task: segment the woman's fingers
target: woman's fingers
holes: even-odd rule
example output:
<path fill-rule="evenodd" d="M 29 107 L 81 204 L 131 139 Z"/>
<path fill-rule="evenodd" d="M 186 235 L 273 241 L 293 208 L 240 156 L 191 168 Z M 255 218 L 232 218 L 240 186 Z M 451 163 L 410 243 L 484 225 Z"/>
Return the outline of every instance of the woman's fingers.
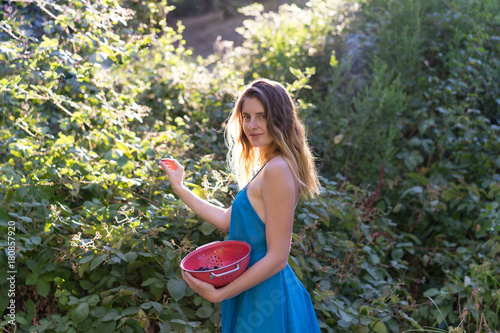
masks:
<path fill-rule="evenodd" d="M 192 288 L 192 289 L 196 291 L 196 290 L 199 286 L 199 282 L 203 282 L 193 277 L 190 273 L 183 270 L 182 273 L 184 279 Z"/>
<path fill-rule="evenodd" d="M 209 290 L 213 288 L 214 287 L 210 284 L 194 277 L 188 272 L 182 270 L 182 274 L 183 278 L 194 291 L 198 293 L 204 290 Z"/>
<path fill-rule="evenodd" d="M 177 161 L 178 160 L 172 159 L 168 161 L 171 162 L 173 167 L 174 172 L 177 168 L 182 167 L 182 165 Z"/>
<path fill-rule="evenodd" d="M 194 279 L 191 274 L 183 270 L 182 271 L 182 276 L 185 282 L 197 293 L 199 292 L 197 286 L 196 281 L 194 281 Z"/>
<path fill-rule="evenodd" d="M 162 165 L 162 163 L 166 166 L 173 171 L 175 171 L 180 165 L 176 160 L 170 159 L 161 159 L 159 163 Z"/>
<path fill-rule="evenodd" d="M 169 180 L 171 185 L 173 188 L 182 185 L 184 174 L 184 169 L 182 165 L 177 161 L 173 159 L 160 159 L 159 163 L 161 167 L 165 172 Z"/>
<path fill-rule="evenodd" d="M 186 271 L 182 270 L 182 275 L 183 279 L 191 288 L 197 294 L 209 301 L 215 303 L 221 302 L 222 300 L 220 293 L 218 291 L 221 289 L 216 289 L 213 285 L 196 278 Z"/>

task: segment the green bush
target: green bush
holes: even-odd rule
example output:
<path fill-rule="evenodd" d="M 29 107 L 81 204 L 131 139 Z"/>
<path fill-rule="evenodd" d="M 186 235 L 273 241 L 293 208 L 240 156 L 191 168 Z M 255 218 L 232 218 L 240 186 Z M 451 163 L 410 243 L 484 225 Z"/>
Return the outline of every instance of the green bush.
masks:
<path fill-rule="evenodd" d="M 416 312 L 413 306 L 398 317 L 404 322 L 412 312 L 416 327 L 444 325 L 446 321 L 458 327 L 461 306 L 477 290 L 496 295 L 498 279 L 483 277 L 498 274 L 500 265 L 495 257 L 498 252 L 498 233 L 499 129 L 500 109 L 498 84 L 499 70 L 498 16 L 499 6 L 495 1 L 406 1 L 375 0 L 333 7 L 331 2 L 312 2 L 310 9 L 295 12 L 293 7 L 283 7 L 279 13 L 263 14 L 252 8 L 255 20 L 247 21 L 241 31 L 246 38 L 244 63 L 253 65 L 252 76 L 273 76 L 280 80 L 290 80 L 293 68 L 316 68 L 308 83 L 311 89 L 300 91 L 298 97 L 302 102 L 313 146 L 320 159 L 322 173 L 331 177 L 344 175 L 350 182 L 374 190 L 380 167 L 384 165 L 384 182 L 375 206 L 395 223 L 396 238 L 409 245 L 394 253 L 396 257 L 409 262 L 405 281 L 417 281 L 420 285 L 402 289 L 396 296 L 403 298 L 407 295 L 409 304 L 415 301 L 423 302 Z M 498 326 L 498 297 L 485 295 L 476 302 L 490 326 Z M 447 304 L 444 319 L 427 296 L 437 285 L 452 292 L 440 293 L 439 304 Z M 477 310 L 467 325 L 481 322 Z M 314 57 L 309 54 L 310 44 L 319 51 Z M 300 48 L 293 44 L 297 40 L 303 41 Z M 488 268 L 481 275 L 477 267 Z M 310 12 L 315 18 L 308 22 Z"/>
<path fill-rule="evenodd" d="M 423 281 L 419 290 L 410 290 L 414 299 L 431 295 L 421 292 L 438 286 L 443 287 L 438 304 L 446 304 L 441 315 L 431 303 L 429 308 L 421 306 L 413 316 L 422 325 L 441 325 L 448 321 L 456 326 L 461 322 L 459 308 L 476 289 L 486 294 L 476 300 L 480 310 L 476 309 L 470 322 L 480 322 L 480 312 L 492 328 L 498 327 L 498 278 L 484 279 L 484 275 L 498 273 L 500 266 L 496 258 L 498 237 L 493 237 L 498 220 L 497 212 L 499 169 L 498 161 L 500 105 L 494 96 L 498 96 L 498 85 L 493 82 L 500 68 L 497 58 L 500 45 L 496 42 L 498 31 L 498 3 L 491 1 L 420 2 L 409 1 L 366 1 L 347 35 L 361 42 L 357 51 L 339 60 L 339 65 L 333 68 L 332 82 L 323 103 L 318 103 L 319 119 L 326 119 L 328 113 L 346 128 L 333 123 L 330 145 L 321 150 L 331 167 L 325 170 L 339 170 L 354 182 L 373 183 L 375 179 L 374 166 L 385 160 L 388 179 L 378 207 L 393 210 L 389 217 L 396 222 L 398 232 L 417 235 L 421 245 L 412 253 L 405 250 L 403 257 L 410 261 L 408 276 Z M 359 78 L 342 80 L 358 70 L 360 62 L 365 64 Z M 376 117 L 381 109 L 386 114 L 369 123 L 371 117 Z M 476 267 L 489 267 L 482 274 Z M 360 126 L 359 121 L 368 122 L 370 126 Z M 317 141 L 328 142 L 324 136 Z M 334 113 L 339 103 L 339 113 Z M 378 87 L 373 94 L 368 93 Z"/>
<path fill-rule="evenodd" d="M 180 278 L 179 259 L 197 246 L 225 236 L 200 220 L 172 195 L 168 182 L 156 163 L 159 158 L 172 155 L 186 165 L 186 182 L 201 197 L 228 206 L 237 190 L 224 173 L 223 126 L 240 86 L 259 75 L 285 82 L 306 122 L 322 175 L 323 193 L 318 199 L 299 202 L 289 263 L 310 292 L 323 332 L 396 332 L 427 327 L 477 330 L 486 323 L 491 331 L 499 327 L 500 176 L 499 103 L 499 4 L 492 0 L 465 1 L 367 0 L 358 3 L 314 0 L 307 8 L 283 5 L 278 13 L 265 13 L 258 4 L 241 10 L 250 17 L 238 31 L 246 38 L 243 47 L 227 48 L 202 60 L 184 48 L 181 25 L 175 30 L 167 26 L 167 14 L 172 8 L 165 2 L 108 2 L 91 4 L 78 1 L 41 4 L 14 2 L 2 5 L 5 16 L 0 37 L 0 92 L 0 162 L 0 231 L 6 236 L 15 222 L 17 247 L 15 294 L 18 331 L 57 332 L 99 331 L 140 332 L 162 331 L 213 332 L 220 329 L 220 307 L 200 299 Z M 9 329 L 7 282 L 8 236 L 1 238 L 0 269 L 2 328 Z"/>

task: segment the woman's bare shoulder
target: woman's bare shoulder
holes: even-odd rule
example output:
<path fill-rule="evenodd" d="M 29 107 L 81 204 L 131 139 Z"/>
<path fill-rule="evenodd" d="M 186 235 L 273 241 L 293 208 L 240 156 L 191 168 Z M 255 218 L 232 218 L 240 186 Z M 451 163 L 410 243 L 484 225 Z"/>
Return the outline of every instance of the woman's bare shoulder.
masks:
<path fill-rule="evenodd" d="M 264 169 L 265 171 L 269 171 L 273 173 L 278 172 L 287 172 L 291 174 L 291 171 L 289 166 L 286 160 L 281 156 L 277 156 L 272 158 L 271 158 Z"/>
<path fill-rule="evenodd" d="M 289 210 L 293 211 L 298 197 L 298 185 L 288 164 L 283 157 L 275 157 L 271 160 L 270 160 L 264 169 L 264 173 L 261 185 L 262 196 L 267 207 L 272 210 L 281 209 Z"/>
<path fill-rule="evenodd" d="M 268 182 L 276 183 L 281 184 L 288 183 L 293 186 L 294 182 L 294 178 L 291 170 L 288 164 L 284 158 L 280 156 L 276 156 L 269 161 L 264 169 L 264 179 Z"/>

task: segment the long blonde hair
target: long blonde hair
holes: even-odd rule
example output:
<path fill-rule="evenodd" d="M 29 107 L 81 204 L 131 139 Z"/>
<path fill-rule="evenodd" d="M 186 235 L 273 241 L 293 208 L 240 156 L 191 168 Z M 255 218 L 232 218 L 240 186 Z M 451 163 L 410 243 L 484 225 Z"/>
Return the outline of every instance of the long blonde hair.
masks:
<path fill-rule="evenodd" d="M 299 193 L 305 197 L 319 194 L 320 185 L 314 159 L 306 139 L 304 124 L 298 117 L 292 98 L 284 87 L 280 83 L 266 79 L 258 79 L 247 85 L 240 95 L 230 115 L 225 130 L 226 145 L 229 149 L 228 156 L 228 165 L 230 172 L 234 174 L 241 189 L 249 182 L 252 176 L 260 166 L 261 157 L 258 149 L 254 148 L 243 131 L 242 108 L 246 99 L 252 97 L 258 98 L 265 110 L 267 125 L 267 130 L 272 139 L 272 143 L 266 149 L 263 159 L 267 160 L 277 155 L 282 156 L 288 164 L 299 185 Z"/>

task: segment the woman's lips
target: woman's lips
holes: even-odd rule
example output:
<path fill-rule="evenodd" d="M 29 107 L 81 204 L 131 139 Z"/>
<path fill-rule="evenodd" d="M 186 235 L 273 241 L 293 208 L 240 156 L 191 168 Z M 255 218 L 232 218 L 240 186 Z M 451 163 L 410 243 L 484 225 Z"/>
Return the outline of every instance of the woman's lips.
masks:
<path fill-rule="evenodd" d="M 259 138 L 262 134 L 251 134 L 249 135 L 252 140 L 255 140 Z"/>

